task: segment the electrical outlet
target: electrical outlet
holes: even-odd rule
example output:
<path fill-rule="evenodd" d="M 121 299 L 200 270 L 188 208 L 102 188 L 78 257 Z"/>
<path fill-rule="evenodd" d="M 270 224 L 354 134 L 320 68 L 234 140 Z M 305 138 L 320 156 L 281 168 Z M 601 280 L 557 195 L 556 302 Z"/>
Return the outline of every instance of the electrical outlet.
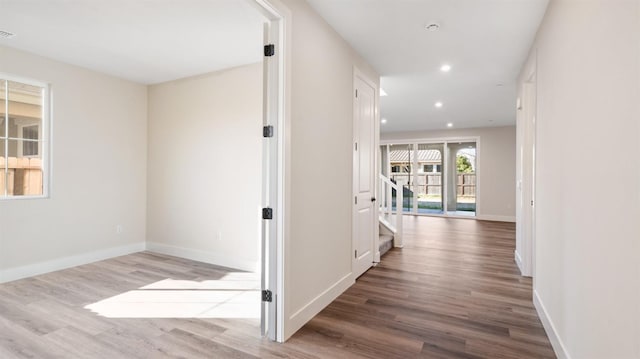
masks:
<path fill-rule="evenodd" d="M 220 241 L 222 240 L 222 235 L 221 231 L 218 231 L 217 234 L 217 240 Z"/>
<path fill-rule="evenodd" d="M 121 225 L 119 224 L 117 225 L 116 226 L 116 234 L 120 235 L 121 234 L 123 233 L 124 229 L 125 228 Z"/>

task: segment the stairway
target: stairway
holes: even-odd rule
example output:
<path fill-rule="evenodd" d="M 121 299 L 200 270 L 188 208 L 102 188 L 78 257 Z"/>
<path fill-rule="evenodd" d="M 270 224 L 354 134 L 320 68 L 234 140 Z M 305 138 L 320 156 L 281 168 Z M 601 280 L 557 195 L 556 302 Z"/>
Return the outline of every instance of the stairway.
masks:
<path fill-rule="evenodd" d="M 401 206 L 399 210 L 396 210 L 396 203 L 404 203 L 404 194 L 405 188 L 400 186 L 390 179 L 380 173 L 380 184 L 378 190 L 379 201 L 380 205 L 378 213 L 379 215 L 379 246 L 380 258 L 392 248 L 397 247 L 402 248 L 402 218 L 403 212 Z M 409 191 L 406 195 L 413 196 L 413 192 Z"/>
<path fill-rule="evenodd" d="M 394 247 L 394 241 L 395 233 L 393 229 L 389 225 L 386 221 L 380 220 L 379 223 L 379 249 L 381 257 L 386 253 L 392 248 Z"/>
<path fill-rule="evenodd" d="M 388 252 L 393 246 L 393 235 L 391 234 L 382 233 L 382 230 L 379 236 L 379 247 L 380 255 L 382 256 Z"/>

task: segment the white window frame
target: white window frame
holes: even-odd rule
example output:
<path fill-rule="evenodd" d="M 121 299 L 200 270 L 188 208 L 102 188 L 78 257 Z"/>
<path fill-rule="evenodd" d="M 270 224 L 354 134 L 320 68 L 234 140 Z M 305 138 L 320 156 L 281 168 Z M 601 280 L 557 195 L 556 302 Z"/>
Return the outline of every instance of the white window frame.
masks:
<path fill-rule="evenodd" d="M 6 181 L 8 177 L 8 160 L 5 160 L 5 164 L 4 168 L 0 168 L 0 175 L 5 176 L 5 184 L 4 188 L 0 189 L 0 201 L 22 200 L 45 199 L 50 198 L 51 182 L 51 162 L 50 158 L 52 140 L 51 135 L 52 111 L 51 88 L 48 83 L 20 76 L 0 72 L 0 81 L 4 82 L 6 96 L 9 97 L 8 81 L 11 81 L 42 88 L 43 89 L 42 104 L 42 120 L 39 129 L 39 151 L 41 154 L 43 178 L 43 190 L 41 195 L 22 195 L 18 196 L 12 195 L 8 195 Z M 21 139 L 9 137 L 8 127 L 9 119 L 9 110 L 8 101 L 4 101 L 0 106 L 5 106 L 5 137 L 0 138 L 5 140 L 4 149 L 6 159 L 8 159 L 8 152 L 9 140 L 17 140 Z M 21 146 L 18 146 L 18 152 L 22 152 Z M 20 132 L 24 126 L 20 126 Z"/>

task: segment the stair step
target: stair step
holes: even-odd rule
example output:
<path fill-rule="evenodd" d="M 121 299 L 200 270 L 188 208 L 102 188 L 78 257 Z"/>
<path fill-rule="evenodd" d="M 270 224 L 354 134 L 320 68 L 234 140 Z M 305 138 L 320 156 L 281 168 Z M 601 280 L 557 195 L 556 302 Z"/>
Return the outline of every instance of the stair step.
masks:
<path fill-rule="evenodd" d="M 379 239 L 379 248 L 381 256 L 383 255 L 390 250 L 393 246 L 393 236 L 388 234 L 380 234 Z"/>

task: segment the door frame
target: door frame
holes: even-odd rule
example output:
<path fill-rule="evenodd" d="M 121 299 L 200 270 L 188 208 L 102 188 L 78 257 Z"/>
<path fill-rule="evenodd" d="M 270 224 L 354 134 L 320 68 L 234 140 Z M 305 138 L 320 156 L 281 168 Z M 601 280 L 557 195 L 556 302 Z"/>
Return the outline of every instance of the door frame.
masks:
<path fill-rule="evenodd" d="M 284 262 L 285 240 L 289 234 L 288 200 L 290 196 L 290 171 L 285 165 L 290 157 L 290 87 L 291 53 L 290 49 L 291 37 L 291 11 L 279 0 L 245 0 L 254 7 L 268 20 L 265 26 L 265 44 L 274 44 L 275 56 L 267 57 L 263 60 L 264 78 L 263 126 L 273 126 L 273 137 L 263 139 L 263 192 L 262 207 L 273 209 L 273 220 L 262 220 L 261 258 L 262 272 L 262 289 L 272 291 L 272 302 L 261 302 L 261 317 L 263 333 L 271 341 L 284 342 L 285 308 L 285 266 Z"/>
<path fill-rule="evenodd" d="M 523 152 L 518 154 L 519 160 L 517 171 L 518 180 L 517 187 L 518 204 L 516 220 L 516 241 L 515 260 L 523 276 L 533 277 L 535 282 L 536 216 L 536 201 L 535 197 L 536 191 L 536 131 L 537 109 L 537 73 L 536 54 L 526 68 L 521 85 L 517 108 L 518 112 L 518 138 L 521 143 L 517 143 L 517 150 Z"/>
<path fill-rule="evenodd" d="M 352 93 L 353 97 L 352 140 L 352 146 L 355 146 L 356 140 L 356 132 L 357 126 L 355 112 L 356 114 L 356 103 L 355 99 L 356 81 L 361 80 L 371 87 L 374 91 L 374 132 L 372 144 L 372 171 L 371 176 L 372 182 L 372 195 L 377 197 L 379 183 L 378 179 L 379 167 L 379 153 L 378 149 L 380 145 L 379 92 L 379 87 L 373 79 L 367 75 L 356 66 L 353 66 L 353 86 Z M 352 211 L 352 231 L 351 250 L 349 254 L 353 260 L 351 264 L 352 270 L 353 280 L 356 280 L 354 270 L 356 259 L 354 255 L 357 231 L 356 233 L 356 215 L 357 209 L 353 199 L 357 196 L 358 187 L 355 173 L 360 170 L 356 166 L 357 162 L 355 157 L 359 154 L 355 151 L 352 151 L 352 194 L 350 199 Z M 379 227 L 378 223 L 379 213 L 379 207 L 376 202 L 373 206 L 373 224 L 373 235 L 372 246 L 373 260 L 372 264 L 380 262 L 379 239 Z"/>

